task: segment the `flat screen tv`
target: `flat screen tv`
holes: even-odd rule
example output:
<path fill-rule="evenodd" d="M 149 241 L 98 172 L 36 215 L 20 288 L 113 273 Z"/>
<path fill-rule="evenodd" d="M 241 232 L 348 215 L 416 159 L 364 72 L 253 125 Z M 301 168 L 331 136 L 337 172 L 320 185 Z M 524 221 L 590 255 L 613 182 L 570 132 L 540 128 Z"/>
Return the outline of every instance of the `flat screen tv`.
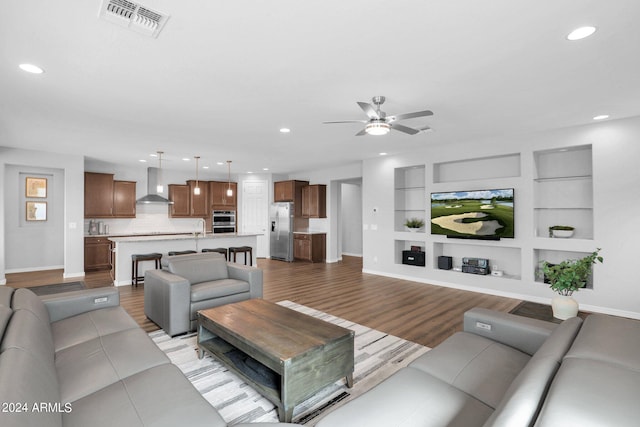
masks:
<path fill-rule="evenodd" d="M 431 234 L 442 235 L 454 238 L 463 238 L 497 240 L 501 238 L 514 238 L 514 189 L 504 189 L 431 193 Z"/>

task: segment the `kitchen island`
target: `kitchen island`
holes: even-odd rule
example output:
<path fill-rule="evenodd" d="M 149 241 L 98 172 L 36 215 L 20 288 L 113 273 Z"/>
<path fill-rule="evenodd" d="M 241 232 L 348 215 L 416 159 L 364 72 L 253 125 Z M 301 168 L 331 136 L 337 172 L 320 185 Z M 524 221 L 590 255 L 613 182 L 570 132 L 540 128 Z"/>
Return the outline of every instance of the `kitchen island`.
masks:
<path fill-rule="evenodd" d="M 132 285 L 132 268 L 131 255 L 136 254 L 161 253 L 165 258 L 169 251 L 181 251 L 192 250 L 199 252 L 207 248 L 225 248 L 241 246 L 251 246 L 254 258 L 251 264 L 256 265 L 255 255 L 256 251 L 257 234 L 245 233 L 232 233 L 210 234 L 204 235 L 192 233 L 188 234 L 168 235 L 147 235 L 143 236 L 109 237 L 110 241 L 114 243 L 112 257 L 113 282 L 115 286 Z M 138 268 L 139 274 L 143 276 L 145 269 L 154 269 L 154 262 L 141 262 Z M 243 262 L 242 254 L 237 261 Z"/>

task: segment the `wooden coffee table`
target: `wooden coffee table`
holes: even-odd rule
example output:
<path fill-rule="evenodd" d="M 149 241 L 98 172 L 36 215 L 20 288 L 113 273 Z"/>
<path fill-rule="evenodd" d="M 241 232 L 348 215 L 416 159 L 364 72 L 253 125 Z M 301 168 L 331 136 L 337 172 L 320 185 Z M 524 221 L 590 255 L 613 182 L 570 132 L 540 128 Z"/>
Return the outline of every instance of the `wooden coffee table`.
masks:
<path fill-rule="evenodd" d="M 354 332 L 285 307 L 260 299 L 252 299 L 204 310 L 198 312 L 198 341 L 199 357 L 203 358 L 205 350 L 218 359 L 234 372 L 254 387 L 264 396 L 277 405 L 280 422 L 291 422 L 294 407 L 326 386 L 345 376 L 348 388 L 353 386 L 354 354 Z"/>

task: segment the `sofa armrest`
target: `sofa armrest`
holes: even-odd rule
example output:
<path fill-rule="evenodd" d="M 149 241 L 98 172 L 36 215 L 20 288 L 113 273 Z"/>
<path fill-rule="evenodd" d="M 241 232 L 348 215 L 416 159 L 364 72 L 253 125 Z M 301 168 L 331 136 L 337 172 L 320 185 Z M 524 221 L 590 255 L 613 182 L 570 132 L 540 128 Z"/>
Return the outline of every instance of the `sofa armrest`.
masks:
<path fill-rule="evenodd" d="M 51 323 L 53 322 L 87 312 L 108 307 L 118 306 L 120 302 L 118 289 L 114 287 L 103 287 L 101 288 L 86 289 L 49 295 L 40 296 L 48 310 Z"/>
<path fill-rule="evenodd" d="M 464 331 L 485 337 L 517 349 L 532 356 L 550 335 L 557 325 L 551 322 L 544 321 L 496 311 L 476 307 L 464 313 Z"/>
<path fill-rule="evenodd" d="M 250 292 L 251 298 L 263 298 L 263 273 L 262 269 L 233 263 L 227 263 L 229 278 L 246 281 L 250 286 Z"/>
<path fill-rule="evenodd" d="M 172 336 L 189 331 L 190 327 L 190 318 L 191 286 L 189 281 L 182 277 L 164 270 L 147 270 L 145 273 L 144 290 L 144 311 L 146 316 L 161 327 L 168 335 Z"/>

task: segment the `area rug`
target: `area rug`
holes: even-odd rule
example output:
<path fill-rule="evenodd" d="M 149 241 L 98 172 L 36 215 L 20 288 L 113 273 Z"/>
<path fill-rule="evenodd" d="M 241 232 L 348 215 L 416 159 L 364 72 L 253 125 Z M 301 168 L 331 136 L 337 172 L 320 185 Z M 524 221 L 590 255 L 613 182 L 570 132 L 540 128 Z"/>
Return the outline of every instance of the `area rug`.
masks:
<path fill-rule="evenodd" d="M 293 422 L 310 426 L 315 425 L 320 415 L 341 405 L 366 391 L 429 350 L 429 348 L 289 301 L 283 301 L 278 304 L 355 331 L 354 385 L 350 390 L 342 379 L 322 390 L 294 409 Z M 197 356 L 197 337 L 195 333 L 172 338 L 161 330 L 148 334 L 154 341 L 182 371 L 207 400 L 214 406 L 229 425 L 248 422 L 274 422 L 278 421 L 275 405 L 263 397 L 250 386 L 215 359 L 207 355 L 200 361 Z"/>
<path fill-rule="evenodd" d="M 27 288 L 37 295 L 47 295 L 65 292 L 67 292 L 85 289 L 85 283 L 81 281 L 74 282 L 69 282 L 56 284 L 31 287 Z"/>

